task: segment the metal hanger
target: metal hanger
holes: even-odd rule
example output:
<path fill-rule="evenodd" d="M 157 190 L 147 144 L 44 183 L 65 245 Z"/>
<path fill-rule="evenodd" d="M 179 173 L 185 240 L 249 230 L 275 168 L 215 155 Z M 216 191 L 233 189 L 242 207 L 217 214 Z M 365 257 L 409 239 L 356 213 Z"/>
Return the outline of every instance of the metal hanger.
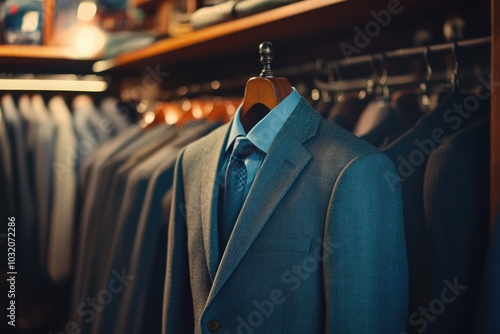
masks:
<path fill-rule="evenodd" d="M 454 91 L 458 91 L 459 89 L 459 81 L 458 74 L 459 68 L 458 51 L 459 45 L 458 47 L 458 42 L 455 40 L 451 49 L 454 63 L 454 68 L 451 77 L 451 86 Z"/>
<path fill-rule="evenodd" d="M 433 72 L 432 69 L 429 59 L 430 48 L 428 46 L 424 49 L 423 53 L 423 57 L 426 68 L 426 75 L 425 80 L 424 82 L 420 84 L 420 86 L 422 93 L 421 103 L 423 111 L 429 111 L 431 102 L 430 95 L 430 88 L 429 88 L 432 75 Z"/>

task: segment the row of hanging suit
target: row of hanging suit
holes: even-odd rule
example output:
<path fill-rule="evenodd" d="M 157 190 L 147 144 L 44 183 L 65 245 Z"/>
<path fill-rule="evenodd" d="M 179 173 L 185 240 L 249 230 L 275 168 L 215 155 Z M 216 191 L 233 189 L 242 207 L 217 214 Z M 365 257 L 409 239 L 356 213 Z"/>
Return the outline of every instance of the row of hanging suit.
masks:
<path fill-rule="evenodd" d="M 169 190 L 172 186 L 174 165 L 180 149 L 214 130 L 220 123 L 200 121 L 190 123 L 182 127 L 158 125 L 146 130 L 132 126 L 114 139 L 105 144 L 90 158 L 86 160 L 79 173 L 79 183 L 81 187 L 80 216 L 75 274 L 70 319 L 75 321 L 84 332 L 93 333 L 154 333 L 160 330 L 166 259 L 166 238 L 171 199 Z M 100 291 L 113 281 L 120 292 L 98 302 L 99 306 L 103 306 L 101 312 L 92 312 L 92 308 L 86 302 L 87 296 L 99 296 Z M 122 277 L 117 283 L 117 275 Z"/>
<path fill-rule="evenodd" d="M 410 333 L 470 333 L 474 330 L 479 333 L 494 333 L 499 325 L 491 315 L 499 309 L 494 304 L 498 297 L 485 301 L 492 291 L 492 283 L 482 285 L 483 280 L 491 281 L 491 276 L 497 269 L 489 268 L 487 278 L 483 278 L 484 266 L 489 243 L 488 229 L 489 225 L 489 122 L 491 89 L 484 79 L 482 86 L 472 93 L 461 92 L 459 88 L 432 96 L 433 107 L 421 102 L 422 94 L 409 93 L 402 91 L 393 93 L 390 99 L 375 98 L 371 99 L 347 98 L 336 104 L 319 103 L 314 106 L 323 116 L 377 147 L 389 157 L 395 165 L 397 173 L 384 174 L 385 181 L 392 189 L 402 188 L 404 224 L 409 271 L 409 308 L 406 331 Z M 166 299 L 166 331 L 177 327 L 168 325 L 169 306 Z M 181 289 L 174 285 L 173 290 Z M 483 295 L 479 298 L 481 287 Z"/>
<path fill-rule="evenodd" d="M 317 103 L 318 112 L 377 147 L 391 159 L 397 170 L 397 175 L 385 175 L 387 182 L 392 185 L 400 184 L 402 188 L 404 218 L 409 271 L 409 315 L 407 333 L 471 333 L 476 325 L 476 333 L 492 333 L 497 331 L 500 324 L 485 326 L 484 308 L 478 312 L 479 295 L 483 280 L 484 266 L 489 243 L 490 107 L 491 86 L 483 78 L 474 92 L 466 93 L 457 88 L 449 92 L 441 91 L 429 97 L 410 91 L 398 91 L 393 93 L 389 99 L 361 100 L 353 96 L 343 99 L 332 108 L 329 100 Z M 450 286 L 457 287 L 447 300 L 443 300 L 443 291 L 449 291 Z M 498 305 L 489 312 L 499 312 Z"/>
<path fill-rule="evenodd" d="M 78 324 L 82 330 L 107 333 L 117 332 L 115 319 L 121 314 L 123 330 L 139 333 L 150 332 L 149 327 L 159 330 L 163 280 L 165 276 L 166 225 L 170 204 L 167 192 L 171 184 L 173 168 L 179 149 L 210 132 L 220 124 L 216 122 L 194 121 L 182 127 L 161 125 L 144 128 L 130 121 L 135 115 L 129 115 L 131 103 L 120 104 L 115 98 L 104 98 L 98 103 L 88 96 L 81 95 L 71 99 L 60 96 L 45 98 L 38 94 L 17 97 L 7 94 L 2 96 L 0 112 L 1 181 L 2 216 L 16 218 L 18 278 L 20 303 L 29 307 L 21 309 L 19 318 L 25 319 L 24 329 L 47 325 L 49 330 L 62 330 L 68 324 L 66 316 Z M 118 280 L 112 302 L 98 293 L 104 288 Z M 70 299 L 73 307 L 54 305 L 43 298 L 52 299 L 66 303 Z M 67 294 L 65 287 L 71 285 L 69 298 L 53 295 L 59 293 Z M 62 314 L 66 317 L 47 324 Z M 87 301 L 97 299 L 97 306 Z M 149 305 L 160 306 L 152 311 Z"/>
<path fill-rule="evenodd" d="M 162 103 L 156 105 L 154 119 L 146 121 L 149 117 L 145 112 L 140 126 L 132 125 L 115 138 L 105 143 L 90 157 L 84 161 L 79 171 L 77 219 L 79 228 L 75 245 L 77 249 L 69 318 L 85 333 L 158 333 L 161 327 L 163 295 L 166 267 L 167 230 L 172 199 L 171 192 L 175 162 L 181 149 L 213 131 L 222 124 L 219 118 L 225 121 L 234 111 L 235 99 L 210 99 L 183 101 L 184 110 L 179 103 Z M 87 296 L 97 296 L 112 283 L 117 281 L 117 289 L 109 299 L 97 300 L 99 311 L 95 312 L 87 301 Z M 209 116 L 213 110 L 223 116 Z"/>
<path fill-rule="evenodd" d="M 158 125 L 145 129 L 128 122 L 114 100 L 108 99 L 96 107 L 90 98 L 82 96 L 73 101 L 72 108 L 61 96 L 45 101 L 40 95 L 22 96 L 17 100 L 6 94 L 2 99 L 2 178 L 7 214 L 17 216 L 24 267 L 21 271 L 29 289 L 36 291 L 36 275 L 47 275 L 54 283 L 72 279 L 71 300 L 68 318 L 85 333 L 160 333 L 166 268 L 167 232 L 171 207 L 174 166 L 180 149 L 217 129 L 222 123 L 200 120 L 182 126 Z M 393 162 L 398 173 L 385 175 L 386 183 L 402 186 L 404 222 L 409 269 L 410 306 L 407 332 L 464 333 L 471 332 L 474 321 L 488 240 L 489 100 L 487 93 L 464 94 L 457 90 L 451 93 L 429 112 L 420 112 L 416 95 L 392 94 L 393 101 L 349 98 L 332 106 L 314 105 L 318 112 L 381 149 Z M 418 309 L 429 306 L 447 286 L 445 281 L 468 287 L 431 322 Z M 496 309 L 482 302 L 484 318 Z M 483 285 L 483 296 L 491 296 L 488 285 Z M 488 272 L 496 273 L 493 266 Z"/>
<path fill-rule="evenodd" d="M 474 94 L 466 94 L 457 89 L 446 94 L 428 112 L 421 109 L 418 94 L 392 93 L 392 100 L 348 98 L 328 108 L 327 118 L 376 146 L 392 160 L 398 173 L 385 175 L 386 182 L 393 186 L 400 184 L 403 191 L 403 208 L 409 271 L 410 304 L 407 331 L 411 333 L 469 333 L 486 322 L 475 319 L 488 245 L 489 96 L 487 89 Z M 163 287 L 165 277 L 166 239 L 171 203 L 174 165 L 177 155 L 183 147 L 213 131 L 221 124 L 201 120 L 180 127 L 159 125 L 151 130 L 130 129 L 103 146 L 84 163 L 80 171 L 81 207 L 75 279 L 71 310 L 77 310 L 72 317 L 86 333 L 133 333 L 158 332 L 161 327 Z M 96 314 L 86 313 L 85 296 L 95 296 L 118 274 L 129 278 L 123 293 L 113 294 L 112 301 Z M 446 313 L 431 303 L 442 298 L 442 290 L 454 287 L 453 303 L 444 303 Z M 422 307 L 435 311 L 430 316 L 421 312 Z M 317 111 L 325 115 L 320 105 L 315 105 Z"/>
<path fill-rule="evenodd" d="M 0 111 L 1 177 L 2 217 L 16 217 L 17 259 L 21 287 L 18 292 L 25 300 L 36 300 L 36 296 L 40 296 L 39 285 L 42 280 L 49 277 L 51 281 L 60 282 L 68 278 L 72 270 L 73 241 L 77 183 L 77 172 L 80 164 L 103 142 L 111 138 L 129 126 L 126 116 L 116 112 L 116 101 L 112 98 L 104 99 L 98 108 L 88 96 L 81 96 L 69 104 L 61 95 L 46 99 L 39 94 L 22 96 L 15 98 L 9 94 L 1 96 Z"/>

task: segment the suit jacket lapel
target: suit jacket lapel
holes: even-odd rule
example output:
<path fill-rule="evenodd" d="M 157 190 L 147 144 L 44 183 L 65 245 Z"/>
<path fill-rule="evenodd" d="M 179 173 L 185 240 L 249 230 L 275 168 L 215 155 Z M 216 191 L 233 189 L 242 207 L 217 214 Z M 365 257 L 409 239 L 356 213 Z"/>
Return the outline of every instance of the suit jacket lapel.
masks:
<path fill-rule="evenodd" d="M 250 247 L 283 197 L 311 158 L 310 153 L 302 144 L 316 134 L 320 121 L 320 116 L 315 113 L 303 98 L 288 119 L 274 141 L 258 173 L 242 209 L 220 264 L 209 297 L 208 303 L 215 297 Z"/>
<path fill-rule="evenodd" d="M 205 253 L 211 279 L 214 280 L 219 263 L 220 255 L 218 237 L 218 200 L 220 187 L 223 186 L 224 179 L 218 178 L 219 165 L 222 160 L 227 139 L 228 131 L 230 125 L 225 125 L 214 131 L 214 136 L 210 137 L 212 140 L 206 144 L 203 155 L 200 160 L 203 164 L 204 173 L 203 177 L 200 202 L 201 202 L 201 223 L 203 231 L 203 237 Z"/>

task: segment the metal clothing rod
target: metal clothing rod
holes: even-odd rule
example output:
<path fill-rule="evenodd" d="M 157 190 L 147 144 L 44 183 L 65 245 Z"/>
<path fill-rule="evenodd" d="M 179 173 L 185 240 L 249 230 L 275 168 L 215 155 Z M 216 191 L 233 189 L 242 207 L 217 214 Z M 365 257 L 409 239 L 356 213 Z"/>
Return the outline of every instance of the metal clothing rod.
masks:
<path fill-rule="evenodd" d="M 358 56 L 334 61 L 327 63 L 328 67 L 332 67 L 341 66 L 362 64 L 371 62 L 375 58 L 382 59 L 380 58 L 388 59 L 407 58 L 421 55 L 426 51 L 427 47 L 417 47 L 402 49 L 381 53 L 377 53 L 369 55 Z M 491 44 L 491 37 L 483 37 L 481 38 L 472 39 L 457 42 L 457 46 L 460 48 L 468 48 Z M 433 45 L 428 47 L 429 53 L 451 52 L 455 44 L 453 43 L 445 43 L 443 44 Z"/>
<path fill-rule="evenodd" d="M 342 92 L 358 90 L 367 89 L 368 85 L 368 79 L 350 79 L 352 80 L 329 82 L 324 82 L 317 80 L 314 81 L 315 85 L 318 89 L 333 92 Z M 411 74 L 407 74 L 403 75 L 389 76 L 385 82 L 384 86 L 398 86 L 411 85 L 422 80 L 422 78 L 418 76 Z M 434 75 L 430 82 L 436 82 L 440 83 L 449 80 L 449 76 L 445 73 L 439 73 Z"/>
<path fill-rule="evenodd" d="M 325 65 L 329 68 L 334 68 L 340 66 L 345 66 L 369 63 L 376 59 L 389 59 L 406 58 L 423 55 L 427 48 L 428 47 L 417 47 L 402 49 L 359 56 L 326 62 Z M 186 86 L 185 94 L 173 94 L 179 97 L 189 95 L 190 93 L 198 95 L 200 94 L 213 92 L 219 89 L 227 89 L 244 86 L 249 76 L 232 79 L 220 80 L 219 84 L 216 89 L 211 88 L 210 82 L 199 85 L 203 88 L 191 93 Z M 306 63 L 298 66 L 294 66 L 276 69 L 277 76 L 288 77 L 318 71 L 317 62 L 313 63 Z M 456 42 L 459 48 L 467 48 L 491 44 L 491 37 L 483 37 L 474 39 L 460 41 Z M 451 52 L 455 44 L 453 42 L 428 46 L 429 53 Z M 397 77 L 389 77 L 387 85 L 395 85 L 408 83 L 416 78 L 408 76 L 399 76 Z M 336 84 L 316 82 L 318 88 L 329 89 L 347 88 L 346 83 Z M 352 86 L 360 89 L 366 86 L 366 80 L 362 79 L 356 82 Z"/>

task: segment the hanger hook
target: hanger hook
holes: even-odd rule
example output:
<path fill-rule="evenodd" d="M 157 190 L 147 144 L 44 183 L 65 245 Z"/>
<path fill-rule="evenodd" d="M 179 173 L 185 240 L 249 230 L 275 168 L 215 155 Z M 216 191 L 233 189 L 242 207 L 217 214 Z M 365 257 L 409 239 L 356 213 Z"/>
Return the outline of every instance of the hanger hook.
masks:
<path fill-rule="evenodd" d="M 453 89 L 458 89 L 459 85 L 458 74 L 459 69 L 458 50 L 458 42 L 455 40 L 453 43 L 452 50 L 452 54 L 454 63 L 454 67 L 451 78 L 451 84 Z"/>
<path fill-rule="evenodd" d="M 384 53 L 379 53 L 381 54 L 376 54 L 372 56 L 371 61 L 372 69 L 376 69 L 374 71 L 376 75 L 375 79 L 375 83 L 370 80 L 368 82 L 368 92 L 371 93 L 373 92 L 373 88 L 375 85 L 376 89 L 377 98 L 388 99 L 390 95 L 388 85 L 387 87 L 388 75 L 387 65 L 385 59 L 386 57 Z M 378 61 L 382 72 L 381 72 L 380 76 L 376 68 L 375 61 Z"/>
<path fill-rule="evenodd" d="M 384 53 L 381 53 L 379 59 L 381 64 L 382 70 L 382 75 L 379 80 L 379 84 L 382 86 L 386 86 L 388 77 L 388 73 L 387 66 L 385 59 L 386 58 Z"/>
<path fill-rule="evenodd" d="M 386 85 L 387 81 L 388 75 L 387 65 L 385 61 L 385 56 L 384 52 L 379 54 L 374 54 L 371 56 L 371 60 L 370 65 L 371 65 L 374 76 L 374 81 L 376 81 L 378 85 L 382 86 Z M 379 73 L 379 69 L 376 64 L 377 61 L 380 65 L 381 73 Z"/>
<path fill-rule="evenodd" d="M 331 81 L 331 73 L 329 69 L 328 63 L 326 62 L 324 58 L 318 58 L 315 63 L 315 67 L 314 76 L 316 80 L 321 81 L 320 79 L 320 75 L 322 75 L 326 73 L 328 78 L 328 81 Z"/>
<path fill-rule="evenodd" d="M 426 46 L 423 52 L 423 55 L 426 68 L 426 77 L 425 82 L 427 85 L 430 81 L 433 73 L 432 68 L 429 59 L 430 47 L 428 46 Z"/>
<path fill-rule="evenodd" d="M 380 58 L 380 60 L 382 68 L 382 75 L 379 81 L 379 82 L 381 89 L 381 98 L 384 100 L 389 101 L 390 99 L 390 90 L 388 84 L 387 86 L 388 78 L 388 72 L 385 53 L 381 53 Z"/>
<path fill-rule="evenodd" d="M 340 69 L 340 64 L 337 62 L 333 64 L 333 71 L 336 76 L 337 80 L 339 83 L 343 81 L 343 78 Z M 337 102 L 344 102 L 345 98 L 344 91 L 340 91 L 337 95 L 336 98 Z"/>
<path fill-rule="evenodd" d="M 333 66 L 333 72 L 336 76 L 337 77 L 337 81 L 339 82 L 343 81 L 343 79 L 342 75 L 340 71 L 340 65 L 337 63 L 336 62 Z"/>
<path fill-rule="evenodd" d="M 326 62 L 324 58 L 318 58 L 315 63 L 315 68 L 317 72 L 324 72 L 326 68 Z"/>
<path fill-rule="evenodd" d="M 368 79 L 367 84 L 367 92 L 368 94 L 372 94 L 374 89 L 375 83 L 375 82 L 379 82 L 379 72 L 376 63 L 377 58 L 377 54 L 372 54 L 370 58 L 370 66 L 372 70 L 372 78 Z"/>
<path fill-rule="evenodd" d="M 313 73 L 313 77 L 314 83 L 317 88 L 321 90 L 321 94 L 320 96 L 324 98 L 328 98 L 328 91 L 324 88 L 319 88 L 325 83 L 323 80 L 325 73 L 327 76 L 327 83 L 332 82 L 335 80 L 331 71 L 330 68 L 329 64 L 326 62 L 324 58 L 318 58 L 315 63 L 315 70 Z"/>
<path fill-rule="evenodd" d="M 425 82 L 420 85 L 423 95 L 422 94 L 422 99 L 421 101 L 423 110 L 428 111 L 431 103 L 429 95 L 429 85 L 432 75 L 432 68 L 429 59 L 430 47 L 426 46 L 423 52 L 423 56 L 426 68 L 426 75 Z"/>

